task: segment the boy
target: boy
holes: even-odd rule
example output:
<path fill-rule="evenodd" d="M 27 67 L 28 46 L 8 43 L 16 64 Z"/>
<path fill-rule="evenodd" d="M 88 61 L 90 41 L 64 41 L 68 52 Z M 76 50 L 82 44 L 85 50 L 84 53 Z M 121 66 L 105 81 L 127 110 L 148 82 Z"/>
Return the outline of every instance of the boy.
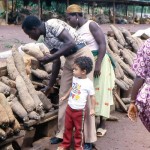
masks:
<path fill-rule="evenodd" d="M 70 89 L 64 96 L 59 99 L 62 101 L 64 101 L 69 95 L 68 104 L 68 105 L 66 109 L 65 120 L 65 131 L 63 136 L 63 140 L 62 144 L 58 147 L 58 150 L 65 150 L 70 148 L 72 138 L 73 128 L 75 128 L 74 139 L 75 146 L 75 150 L 83 150 L 83 142 L 84 144 L 83 132 L 85 113 L 86 107 L 87 97 L 90 96 L 91 102 L 90 115 L 93 116 L 95 115 L 94 106 L 95 108 L 95 97 L 94 95 L 95 93 L 92 81 L 88 78 L 87 79 L 87 74 L 90 73 L 93 67 L 93 63 L 90 57 L 83 56 L 76 59 L 75 59 L 73 67 L 73 76 L 72 86 Z"/>

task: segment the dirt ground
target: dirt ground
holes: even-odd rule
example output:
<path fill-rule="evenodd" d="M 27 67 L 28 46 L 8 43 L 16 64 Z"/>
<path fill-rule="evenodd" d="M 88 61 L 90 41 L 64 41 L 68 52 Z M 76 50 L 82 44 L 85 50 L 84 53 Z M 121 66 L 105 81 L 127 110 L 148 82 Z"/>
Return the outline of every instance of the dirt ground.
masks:
<path fill-rule="evenodd" d="M 120 120 L 117 122 L 113 122 L 107 121 L 106 125 L 107 129 L 107 134 L 103 137 L 98 139 L 96 143 L 96 147 L 100 150 L 150 150 L 150 135 L 146 129 L 144 127 L 139 119 L 136 123 L 130 122 L 125 113 L 114 112 L 113 115 L 117 116 Z M 0 52 L 2 52 L 11 49 L 12 45 L 15 44 L 18 46 L 25 43 L 34 42 L 26 35 L 25 35 L 20 26 L 8 25 L 10 26 L 0 26 Z M 135 32 L 140 29 L 145 29 L 149 27 L 149 25 L 116 25 L 120 27 L 124 27 L 127 29 L 132 32 Z M 49 142 L 49 138 L 46 138 L 44 145 L 48 145 L 49 149 L 50 150 L 56 150 L 56 149 L 58 145 L 50 145 Z M 104 33 L 107 33 L 108 30 L 111 30 L 109 26 L 110 25 L 101 25 L 101 27 Z M 40 149 L 43 150 L 45 149 Z"/>

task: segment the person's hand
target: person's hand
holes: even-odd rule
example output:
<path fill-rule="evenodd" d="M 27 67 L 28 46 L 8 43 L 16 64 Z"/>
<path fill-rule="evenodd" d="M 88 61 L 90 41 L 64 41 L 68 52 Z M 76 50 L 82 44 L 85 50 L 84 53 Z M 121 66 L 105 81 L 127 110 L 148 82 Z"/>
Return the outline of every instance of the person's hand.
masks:
<path fill-rule="evenodd" d="M 128 116 L 131 121 L 136 121 L 137 120 L 138 112 L 137 106 L 133 103 L 131 103 L 128 110 Z"/>
<path fill-rule="evenodd" d="M 95 116 L 95 111 L 96 110 L 92 109 L 90 111 L 90 116 Z"/>
<path fill-rule="evenodd" d="M 53 59 L 53 57 L 51 56 L 45 56 L 43 57 L 38 59 L 43 66 L 45 64 L 52 61 Z"/>
<path fill-rule="evenodd" d="M 60 102 L 64 101 L 66 98 L 66 96 L 64 96 L 60 98 Z"/>
<path fill-rule="evenodd" d="M 53 93 L 53 88 L 48 86 L 41 89 L 41 91 L 47 96 L 51 93 Z"/>
<path fill-rule="evenodd" d="M 97 65 L 95 65 L 94 76 L 96 78 L 100 76 L 101 74 L 101 68 Z"/>

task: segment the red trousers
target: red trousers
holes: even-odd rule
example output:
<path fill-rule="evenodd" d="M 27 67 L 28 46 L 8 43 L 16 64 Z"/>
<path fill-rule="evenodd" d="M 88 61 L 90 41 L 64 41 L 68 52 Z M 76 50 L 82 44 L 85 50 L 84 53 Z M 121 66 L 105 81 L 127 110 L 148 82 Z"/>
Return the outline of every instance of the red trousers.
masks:
<path fill-rule="evenodd" d="M 79 110 L 72 109 L 70 106 L 67 106 L 66 110 L 65 119 L 65 129 L 63 137 L 63 141 L 60 147 L 62 147 L 66 149 L 70 148 L 71 142 L 72 140 L 73 128 L 75 128 L 74 137 L 74 142 L 75 144 L 74 149 L 77 150 L 83 150 L 84 137 L 83 136 L 84 119 L 85 117 L 85 109 Z"/>

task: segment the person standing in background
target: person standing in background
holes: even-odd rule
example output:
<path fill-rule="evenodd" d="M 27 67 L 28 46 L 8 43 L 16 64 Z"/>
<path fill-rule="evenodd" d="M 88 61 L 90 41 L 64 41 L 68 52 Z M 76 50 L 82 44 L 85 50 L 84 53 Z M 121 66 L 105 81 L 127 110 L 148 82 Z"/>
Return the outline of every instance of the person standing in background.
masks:
<path fill-rule="evenodd" d="M 145 41 L 144 45 L 138 50 L 136 58 L 134 59 L 133 70 L 134 70 L 136 74 L 136 78 L 135 78 L 131 95 L 131 100 L 130 105 L 128 111 L 128 116 L 132 121 L 136 121 L 138 114 L 138 109 L 139 111 L 139 116 L 143 124 L 150 133 L 150 37 L 149 39 Z"/>
<path fill-rule="evenodd" d="M 86 20 L 83 16 L 82 10 L 80 6 L 75 4 L 72 5 L 68 6 L 66 12 L 66 18 L 68 22 L 72 27 L 76 28 L 78 34 L 82 36 L 84 38 L 92 53 L 95 58 L 94 82 L 95 90 L 95 95 L 97 103 L 95 110 L 95 115 L 100 117 L 100 122 L 98 126 L 97 132 L 97 136 L 99 137 L 103 136 L 106 132 L 105 125 L 105 119 L 110 117 L 110 106 L 113 105 L 113 96 L 112 91 L 114 87 L 115 83 L 115 78 L 114 71 L 110 58 L 107 53 L 106 50 L 106 44 L 105 37 L 100 27 L 97 23 L 92 20 Z M 89 147 L 91 145 L 92 141 L 88 141 L 87 145 L 85 146 Z M 86 138 L 85 141 L 86 143 Z"/>

